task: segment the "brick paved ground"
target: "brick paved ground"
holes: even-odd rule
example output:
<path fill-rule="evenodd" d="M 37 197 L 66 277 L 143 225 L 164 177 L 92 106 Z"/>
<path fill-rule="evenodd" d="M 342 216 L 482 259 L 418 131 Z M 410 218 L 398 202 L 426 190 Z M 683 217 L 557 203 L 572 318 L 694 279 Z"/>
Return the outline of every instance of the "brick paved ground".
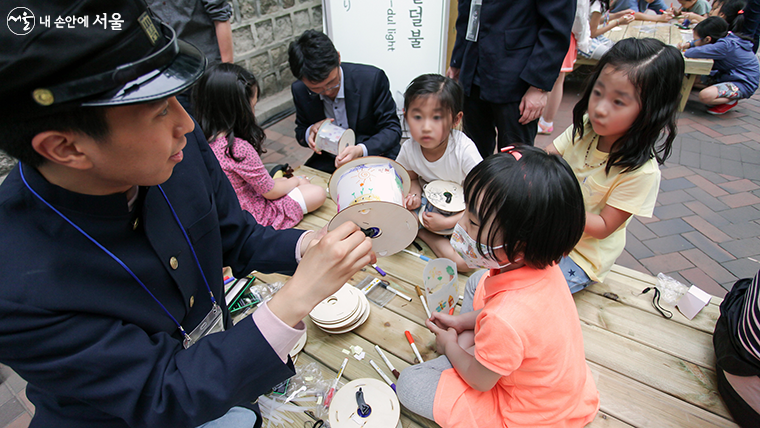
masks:
<path fill-rule="evenodd" d="M 679 118 L 679 133 L 670 158 L 662 168 L 662 179 L 659 197 L 653 219 L 634 218 L 628 228 L 626 249 L 617 262 L 622 265 L 655 275 L 664 272 L 686 284 L 695 284 L 711 294 L 722 297 L 737 279 L 754 275 L 760 268 L 760 95 L 756 95 L 723 116 L 710 116 L 703 105 L 691 100 Z M 27 428 L 34 408 L 26 398 L 24 381 L 10 369 L 0 365 L 0 428 Z M 264 162 L 289 163 L 293 166 L 301 165 L 310 155 L 310 151 L 299 146 L 294 139 L 294 114 L 266 129 L 268 151 L 263 157 Z M 578 99 L 582 84 L 578 78 L 569 78 L 565 88 L 565 93 L 552 135 L 536 137 L 536 146 L 545 147 L 570 124 L 572 107 Z"/>

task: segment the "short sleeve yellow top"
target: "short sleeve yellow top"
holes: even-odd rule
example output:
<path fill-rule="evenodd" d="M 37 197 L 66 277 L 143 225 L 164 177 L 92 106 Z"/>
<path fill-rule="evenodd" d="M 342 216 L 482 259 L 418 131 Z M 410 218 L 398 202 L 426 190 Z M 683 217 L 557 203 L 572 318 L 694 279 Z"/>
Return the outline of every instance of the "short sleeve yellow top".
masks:
<path fill-rule="evenodd" d="M 643 165 L 635 170 L 623 173 L 619 167 L 613 167 L 608 175 L 605 171 L 608 154 L 597 150 L 598 137 L 586 118 L 583 137 L 573 144 L 572 125 L 552 143 L 562 157 L 568 162 L 581 186 L 586 213 L 600 214 L 603 208 L 608 205 L 634 215 L 648 217 L 652 217 L 658 193 L 661 175 L 655 158 L 651 159 Z M 613 264 L 624 249 L 626 240 L 625 230 L 632 217 L 606 238 L 598 239 L 585 233 L 570 255 L 571 259 L 581 267 L 593 281 L 602 281 L 610 270 Z"/>

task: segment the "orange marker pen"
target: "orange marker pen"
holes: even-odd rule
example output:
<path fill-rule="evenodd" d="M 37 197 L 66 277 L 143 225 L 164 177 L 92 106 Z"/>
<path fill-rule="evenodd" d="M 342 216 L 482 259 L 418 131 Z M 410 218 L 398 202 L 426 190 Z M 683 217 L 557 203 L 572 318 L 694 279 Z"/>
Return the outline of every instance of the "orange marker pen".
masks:
<path fill-rule="evenodd" d="M 421 356 L 416 346 L 413 338 L 410 332 L 409 331 L 405 331 L 405 333 L 406 337 L 412 348 L 415 355 L 420 363 L 423 363 L 424 361 Z"/>

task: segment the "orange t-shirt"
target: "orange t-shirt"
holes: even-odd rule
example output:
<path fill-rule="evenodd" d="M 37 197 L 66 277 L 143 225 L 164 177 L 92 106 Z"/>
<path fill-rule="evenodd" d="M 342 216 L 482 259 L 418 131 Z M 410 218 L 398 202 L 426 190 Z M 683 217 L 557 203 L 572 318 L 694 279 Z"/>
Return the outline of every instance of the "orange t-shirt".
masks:
<path fill-rule="evenodd" d="M 542 270 L 524 267 L 501 274 L 496 270 L 483 275 L 477 287 L 473 302 L 474 310 L 483 309 L 475 323 L 475 358 L 486 368 L 503 376 L 490 391 L 481 392 L 471 388 L 453 368 L 443 372 L 436 391 L 434 406 L 434 420 L 443 427 L 582 427 L 593 420 L 599 408 L 599 395 L 585 357 L 580 323 L 576 308 L 561 270 L 556 265 Z"/>

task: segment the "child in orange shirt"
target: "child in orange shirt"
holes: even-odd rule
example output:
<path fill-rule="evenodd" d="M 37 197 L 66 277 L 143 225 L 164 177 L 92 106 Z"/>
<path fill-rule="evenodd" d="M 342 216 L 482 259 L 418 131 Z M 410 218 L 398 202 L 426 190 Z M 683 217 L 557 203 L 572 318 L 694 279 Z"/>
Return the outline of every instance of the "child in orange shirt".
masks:
<path fill-rule="evenodd" d="M 397 384 L 399 401 L 410 410 L 433 420 L 443 427 L 581 427 L 594 419 L 599 407 L 599 395 L 585 358 L 580 323 L 573 299 L 557 262 L 572 250 L 583 232 L 585 213 L 581 190 L 570 168 L 562 158 L 528 146 L 521 146 L 487 158 L 469 173 L 463 185 L 467 207 L 452 236 L 451 244 L 471 267 L 485 267 L 491 270 L 478 272 L 468 280 L 460 315 L 435 314 L 425 323 L 436 335 L 436 344 L 441 357 L 403 370 Z"/>

